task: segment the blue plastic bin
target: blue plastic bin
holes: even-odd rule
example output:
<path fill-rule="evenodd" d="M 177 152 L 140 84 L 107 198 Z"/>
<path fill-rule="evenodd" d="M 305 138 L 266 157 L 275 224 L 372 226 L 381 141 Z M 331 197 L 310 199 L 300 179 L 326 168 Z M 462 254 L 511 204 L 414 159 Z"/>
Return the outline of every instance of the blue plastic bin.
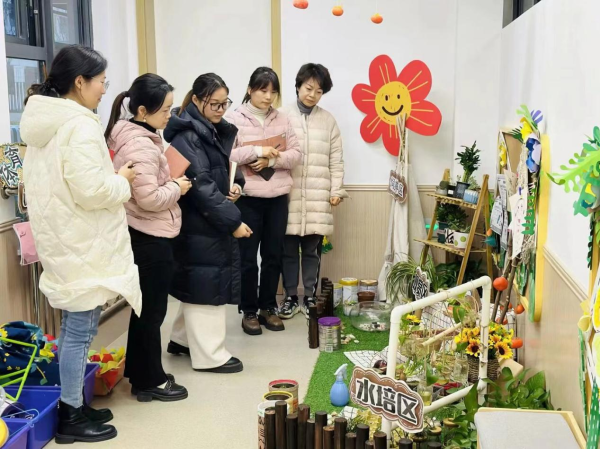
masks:
<path fill-rule="evenodd" d="M 31 387 L 23 389 L 18 401 L 25 406 L 25 409 L 35 409 L 40 413 L 33 420 L 5 418 L 6 423 L 19 424 L 25 426 L 29 426 L 29 430 L 27 438 L 27 449 L 41 449 L 54 438 L 57 429 L 58 419 L 58 403 L 60 396 L 60 390 L 57 388 L 35 388 Z M 17 391 L 17 387 L 6 387 L 5 389 L 9 394 L 14 395 Z"/>
<path fill-rule="evenodd" d="M 29 428 L 27 424 L 20 422 L 14 422 L 15 420 L 6 419 L 5 421 L 7 425 L 9 432 L 9 439 L 2 448 L 5 449 L 26 449 L 28 440 L 28 432 Z"/>

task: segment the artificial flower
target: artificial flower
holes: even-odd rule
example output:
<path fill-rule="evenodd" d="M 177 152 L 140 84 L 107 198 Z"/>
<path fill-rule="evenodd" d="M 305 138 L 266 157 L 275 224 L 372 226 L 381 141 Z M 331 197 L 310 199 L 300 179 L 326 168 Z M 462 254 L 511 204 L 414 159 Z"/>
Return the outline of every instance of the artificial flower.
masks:
<path fill-rule="evenodd" d="M 479 339 L 470 339 L 469 344 L 466 349 L 466 353 L 475 357 L 478 357 L 480 353 L 481 348 L 481 344 Z"/>
<path fill-rule="evenodd" d="M 513 354 L 509 344 L 504 341 L 500 341 L 502 342 L 498 342 L 495 346 L 496 351 L 499 359 L 509 359 L 513 357 Z"/>
<path fill-rule="evenodd" d="M 415 315 L 408 314 L 406 317 L 407 320 L 414 324 L 418 324 L 421 322 L 419 318 Z"/>
<path fill-rule="evenodd" d="M 492 347 L 493 346 L 502 341 L 502 336 L 495 334 L 491 335 L 490 334 L 489 343 Z"/>
<path fill-rule="evenodd" d="M 360 130 L 362 138 L 368 143 L 373 143 L 381 137 L 385 148 L 391 155 L 398 156 L 400 149 L 402 137 L 398 130 L 397 121 L 399 117 L 406 119 L 405 127 L 418 134 L 429 136 L 437 134 L 441 124 L 442 116 L 438 107 L 425 99 L 432 89 L 432 78 L 430 70 L 424 62 L 416 60 L 411 62 L 398 74 L 394 63 L 388 55 L 380 55 L 371 62 L 369 69 L 369 78 L 370 84 L 356 84 L 352 91 L 352 98 L 356 107 L 366 115 L 361 124 Z"/>
<path fill-rule="evenodd" d="M 521 136 L 524 143 L 533 132 L 533 129 L 525 118 L 522 118 L 521 121 L 522 125 L 521 130 Z"/>
<path fill-rule="evenodd" d="M 526 146 L 528 150 L 528 157 L 526 163 L 528 170 L 532 173 L 537 173 L 540 168 L 541 155 L 542 147 L 540 142 L 536 134 L 532 133 L 526 141 Z"/>

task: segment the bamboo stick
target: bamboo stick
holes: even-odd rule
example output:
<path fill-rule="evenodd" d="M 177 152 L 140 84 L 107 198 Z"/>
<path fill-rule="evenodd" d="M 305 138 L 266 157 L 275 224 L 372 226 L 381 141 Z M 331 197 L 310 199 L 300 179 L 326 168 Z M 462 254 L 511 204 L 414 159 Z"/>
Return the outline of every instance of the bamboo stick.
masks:
<path fill-rule="evenodd" d="M 310 418 L 307 422 L 306 431 L 306 449 L 315 449 L 315 420 Z"/>
<path fill-rule="evenodd" d="M 364 449 L 365 444 L 369 439 L 370 430 L 368 425 L 363 424 L 359 424 L 356 428 L 357 439 L 356 440 L 356 445 L 357 449 Z"/>
<path fill-rule="evenodd" d="M 276 416 L 276 449 L 287 449 L 286 428 L 287 402 L 283 401 L 277 401 L 275 406 Z"/>
<path fill-rule="evenodd" d="M 334 449 L 334 427 L 332 426 L 326 426 L 323 430 L 324 440 L 323 445 L 323 449 Z"/>
<path fill-rule="evenodd" d="M 374 433 L 374 443 L 375 449 L 387 449 L 387 434 L 379 431 Z"/>
<path fill-rule="evenodd" d="M 315 412 L 315 449 L 323 449 L 323 430 L 326 425 L 327 427 L 327 412 Z"/>
<path fill-rule="evenodd" d="M 298 443 L 298 415 L 294 413 L 295 414 L 289 414 L 286 419 L 287 439 L 287 449 L 298 449 L 297 441 Z"/>
<path fill-rule="evenodd" d="M 307 427 L 307 422 L 310 417 L 310 406 L 304 404 L 300 404 L 298 408 L 298 434 L 297 441 L 298 449 L 306 449 Z"/>
<path fill-rule="evenodd" d="M 373 440 L 370 440 L 365 443 L 365 449 L 374 449 L 376 448 L 375 444 Z"/>
<path fill-rule="evenodd" d="M 347 419 L 339 417 L 335 419 L 334 424 L 334 445 L 335 449 L 345 449 L 345 435 L 347 431 Z"/>
<path fill-rule="evenodd" d="M 345 437 L 345 449 L 358 449 L 356 445 L 356 433 L 347 433 Z"/>
<path fill-rule="evenodd" d="M 276 412 L 273 410 L 267 410 L 265 413 L 265 439 L 266 445 L 265 449 L 276 449 Z"/>

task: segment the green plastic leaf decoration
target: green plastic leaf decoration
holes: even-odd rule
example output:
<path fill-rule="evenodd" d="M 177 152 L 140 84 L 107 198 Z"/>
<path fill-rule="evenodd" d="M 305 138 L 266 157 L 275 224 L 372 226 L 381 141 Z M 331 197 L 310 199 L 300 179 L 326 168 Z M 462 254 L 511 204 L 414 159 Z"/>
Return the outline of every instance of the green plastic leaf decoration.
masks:
<path fill-rule="evenodd" d="M 520 109 L 517 110 L 517 114 L 522 116 L 534 130 L 538 128 L 537 125 L 533 119 L 531 113 L 526 105 L 521 105 Z"/>
<path fill-rule="evenodd" d="M 524 229 L 522 233 L 525 235 L 534 235 L 535 233 L 536 208 L 537 190 L 535 185 L 529 188 L 530 194 L 528 195 L 527 208 L 525 219 L 523 225 Z"/>
<path fill-rule="evenodd" d="M 511 136 L 515 138 L 517 140 L 522 144 L 524 143 L 523 140 L 521 133 L 521 128 L 519 127 L 520 128 L 515 128 L 510 132 Z"/>

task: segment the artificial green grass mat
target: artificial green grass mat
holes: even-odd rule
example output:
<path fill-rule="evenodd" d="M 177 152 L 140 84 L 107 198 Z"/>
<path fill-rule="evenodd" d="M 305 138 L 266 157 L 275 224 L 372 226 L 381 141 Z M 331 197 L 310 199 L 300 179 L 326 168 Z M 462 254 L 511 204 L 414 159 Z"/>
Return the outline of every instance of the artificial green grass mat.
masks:
<path fill-rule="evenodd" d="M 321 352 L 316 363 L 303 404 L 308 404 L 311 408 L 311 412 L 321 411 L 325 411 L 329 413 L 342 411 L 342 407 L 334 407 L 330 401 L 330 391 L 336 379 L 335 374 L 336 370 L 342 365 L 346 363 L 348 364 L 346 384 L 348 384 L 352 376 L 354 365 L 343 353 L 346 352 L 365 350 L 380 351 L 388 345 L 389 341 L 389 331 L 383 332 L 369 332 L 358 330 L 352 326 L 350 317 L 344 316 L 340 306 L 336 311 L 336 315 L 341 319 L 344 326 L 343 334 L 352 334 L 359 343 L 350 342 L 346 345 L 342 345 L 342 350 L 331 353 Z"/>

